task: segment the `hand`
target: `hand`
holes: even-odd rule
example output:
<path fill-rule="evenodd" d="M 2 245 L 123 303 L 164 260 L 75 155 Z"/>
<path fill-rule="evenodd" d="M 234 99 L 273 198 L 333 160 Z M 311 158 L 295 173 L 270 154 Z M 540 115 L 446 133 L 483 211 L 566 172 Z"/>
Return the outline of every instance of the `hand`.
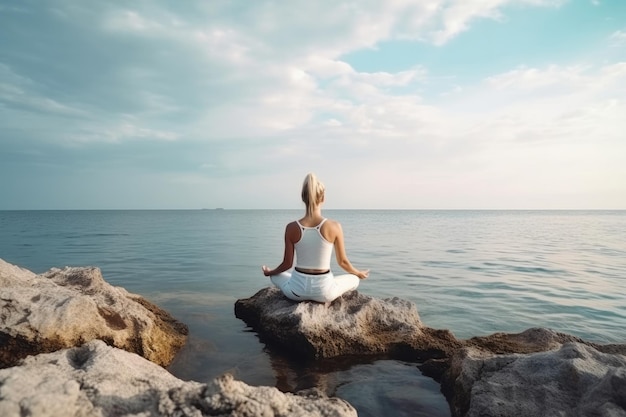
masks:
<path fill-rule="evenodd" d="M 367 270 L 360 271 L 355 275 L 357 275 L 359 279 L 364 279 L 368 278 L 369 274 L 369 269 Z"/>
<path fill-rule="evenodd" d="M 262 268 L 263 273 L 265 276 L 269 276 L 270 274 L 271 269 L 265 265 L 263 265 Z"/>

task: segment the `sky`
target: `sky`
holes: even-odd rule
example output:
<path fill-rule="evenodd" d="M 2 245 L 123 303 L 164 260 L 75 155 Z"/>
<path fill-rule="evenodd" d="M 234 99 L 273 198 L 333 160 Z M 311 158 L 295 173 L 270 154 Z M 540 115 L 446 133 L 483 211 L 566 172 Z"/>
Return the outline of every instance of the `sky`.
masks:
<path fill-rule="evenodd" d="M 314 172 L 326 186 L 326 209 L 626 209 L 626 0 L 288 0 L 89 1 L 73 0 L 0 0 L 0 210 L 25 209 L 284 209 L 301 208 L 300 187 L 307 172 Z"/>

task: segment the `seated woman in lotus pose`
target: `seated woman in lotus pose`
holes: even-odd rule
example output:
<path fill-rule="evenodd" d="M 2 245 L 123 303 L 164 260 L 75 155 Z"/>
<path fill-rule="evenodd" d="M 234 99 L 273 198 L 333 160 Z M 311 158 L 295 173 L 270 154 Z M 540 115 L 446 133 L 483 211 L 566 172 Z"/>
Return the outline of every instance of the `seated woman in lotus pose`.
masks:
<path fill-rule="evenodd" d="M 358 270 L 350 262 L 345 251 L 343 231 L 339 222 L 324 218 L 321 213 L 321 206 L 324 201 L 324 185 L 317 179 L 315 175 L 310 173 L 305 178 L 302 189 L 302 199 L 306 206 L 306 212 L 304 217 L 287 225 L 285 231 L 285 244 L 283 262 L 273 270 L 263 264 L 262 269 L 265 276 L 269 276 L 273 284 L 280 288 L 284 295 L 293 300 L 310 300 L 318 302 L 329 303 L 346 292 L 357 288 L 360 280 L 368 277 L 369 270 Z M 330 270 L 330 259 L 334 248 L 338 265 L 345 270 L 348 274 L 335 277 Z M 294 261 L 294 253 L 296 258 L 295 268 L 291 271 Z"/>

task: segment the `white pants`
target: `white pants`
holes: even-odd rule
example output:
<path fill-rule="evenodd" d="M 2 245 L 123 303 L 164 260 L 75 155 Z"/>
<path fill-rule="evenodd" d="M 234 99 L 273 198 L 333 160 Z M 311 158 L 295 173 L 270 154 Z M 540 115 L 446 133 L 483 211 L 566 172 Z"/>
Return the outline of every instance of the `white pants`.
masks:
<path fill-rule="evenodd" d="M 288 298 L 295 301 L 310 300 L 323 303 L 330 302 L 334 300 L 346 292 L 354 290 L 358 287 L 360 279 L 355 275 L 351 274 L 340 275 L 336 277 L 330 272 L 320 275 L 312 275 L 299 272 L 295 270 L 289 271 L 276 275 L 270 277 L 272 283 L 280 289 L 284 294 Z"/>

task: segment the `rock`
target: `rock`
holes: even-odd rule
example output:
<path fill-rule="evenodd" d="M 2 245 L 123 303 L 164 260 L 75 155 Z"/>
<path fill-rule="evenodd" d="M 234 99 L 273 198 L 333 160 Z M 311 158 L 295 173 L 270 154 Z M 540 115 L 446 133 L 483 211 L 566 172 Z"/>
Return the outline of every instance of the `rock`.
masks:
<path fill-rule="evenodd" d="M 100 340 L 94 340 L 82 346 L 27 358 L 18 366 L 0 370 L 0 415 L 4 417 L 16 417 L 27 415 L 42 417 L 63 417 L 184 416 L 224 416 L 239 417 L 264 416 L 313 416 L 328 417 L 357 416 L 356 411 L 346 401 L 336 398 L 329 398 L 318 394 L 298 395 L 283 393 L 273 387 L 251 387 L 227 374 L 217 378 L 207 384 L 179 380 L 160 367 L 134 354 L 108 346 Z"/>
<path fill-rule="evenodd" d="M 504 416 L 529 417 L 542 416 L 582 416 L 613 417 L 626 416 L 626 355 L 601 352 L 588 344 L 576 342 L 567 342 L 556 350 L 526 354 L 508 354 L 496 355 L 475 347 L 462 348 L 454 356 L 447 376 L 444 380 L 444 389 L 450 393 L 449 399 L 453 416 L 477 417 Z M 626 344 L 619 349 L 626 352 Z"/>
<path fill-rule="evenodd" d="M 94 339 L 100 339 L 113 346 L 136 353 L 162 366 L 169 365 L 176 353 L 185 343 L 188 331 L 187 326 L 177 321 L 166 312 L 138 295 L 132 294 L 122 288 L 112 286 L 105 282 L 99 269 L 94 267 L 54 269 L 39 275 L 0 260 L 0 286 L 2 290 L 0 297 L 0 367 L 12 366 L 26 356 L 77 346 Z"/>
<path fill-rule="evenodd" d="M 297 302 L 286 299 L 277 288 L 269 287 L 261 290 L 250 298 L 238 300 L 235 305 L 235 315 L 256 330 L 264 340 L 293 354 L 305 358 L 327 358 L 345 355 L 364 355 L 385 354 L 390 356 L 416 360 L 421 359 L 447 357 L 462 345 L 449 331 L 432 329 L 422 325 L 415 304 L 399 298 L 378 299 L 363 295 L 355 291 L 343 295 L 328 305 L 312 302 Z"/>
<path fill-rule="evenodd" d="M 531 353 L 557 349 L 561 347 L 564 343 L 573 342 L 583 343 L 593 345 L 579 338 L 567 334 L 555 332 L 549 329 L 541 328 L 531 328 L 519 333 L 514 334 L 508 333 L 495 333 L 491 335 L 471 338 L 465 342 L 466 346 L 473 346 L 496 354 L 511 353 Z"/>
<path fill-rule="evenodd" d="M 626 344 L 598 345 L 573 336 L 541 328 L 532 328 L 517 334 L 500 333 L 458 341 L 449 331 L 431 329 L 423 325 L 413 304 L 398 298 L 379 300 L 352 292 L 344 295 L 328 306 L 312 302 L 296 302 L 286 299 L 277 288 L 265 288 L 250 298 L 236 301 L 235 314 L 256 330 L 263 341 L 303 358 L 327 358 L 345 355 L 384 355 L 388 357 L 401 356 L 403 360 L 425 361 L 418 366 L 423 373 L 441 382 L 442 390 L 449 402 L 453 416 L 626 416 Z"/>

